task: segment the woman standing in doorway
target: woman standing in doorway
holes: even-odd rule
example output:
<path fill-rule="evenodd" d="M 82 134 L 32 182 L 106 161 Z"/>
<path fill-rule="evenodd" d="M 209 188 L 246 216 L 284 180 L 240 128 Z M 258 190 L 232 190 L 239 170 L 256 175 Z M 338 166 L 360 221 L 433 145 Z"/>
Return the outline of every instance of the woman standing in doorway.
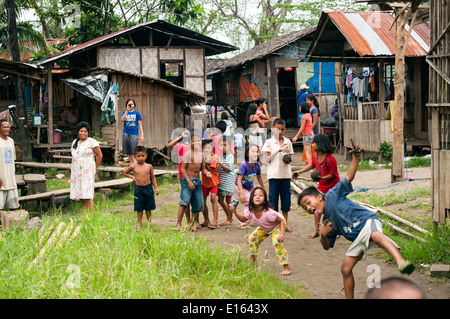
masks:
<path fill-rule="evenodd" d="M 130 165 L 136 163 L 135 156 L 134 158 L 135 149 L 138 145 L 138 141 L 144 142 L 144 136 L 142 122 L 142 117 L 140 113 L 136 109 L 135 111 L 136 105 L 134 99 L 131 98 L 126 101 L 126 110 L 122 112 L 121 120 L 124 124 L 122 146 L 122 151 L 124 155 L 128 155 L 130 160 Z M 140 133 L 140 139 L 138 138 Z"/>
<path fill-rule="evenodd" d="M 70 199 L 75 200 L 80 200 L 85 212 L 89 210 L 93 211 L 94 205 L 93 199 L 94 197 L 94 189 L 96 170 L 100 164 L 103 156 L 98 143 L 95 139 L 88 137 L 90 129 L 88 122 L 80 122 L 77 126 L 77 133 L 78 137 L 73 141 L 71 150 L 72 156 L 70 190 Z"/>

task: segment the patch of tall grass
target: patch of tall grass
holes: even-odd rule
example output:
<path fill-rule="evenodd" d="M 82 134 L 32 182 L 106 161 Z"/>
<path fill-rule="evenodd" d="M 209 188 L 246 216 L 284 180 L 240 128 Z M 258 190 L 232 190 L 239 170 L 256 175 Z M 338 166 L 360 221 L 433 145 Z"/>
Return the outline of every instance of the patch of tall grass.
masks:
<path fill-rule="evenodd" d="M 0 298 L 79 298 L 83 299 L 128 298 L 241 298 L 309 298 L 303 288 L 283 282 L 274 275 L 260 270 L 256 267 L 249 264 L 247 253 L 239 250 L 219 248 L 205 240 L 187 233 L 163 229 L 154 226 L 135 228 L 135 221 L 126 220 L 118 214 L 110 214 L 108 210 L 98 209 L 93 215 L 81 216 L 70 214 L 59 214 L 60 219 L 68 223 L 69 215 L 73 218 L 74 225 L 82 225 L 81 231 L 76 239 L 63 241 L 62 248 L 55 245 L 50 246 L 39 263 L 28 269 L 30 264 L 40 251 L 38 230 L 29 231 L 23 228 L 16 228 L 3 234 L 0 241 Z M 44 218 L 46 227 L 57 226 L 56 218 L 48 216 Z"/>

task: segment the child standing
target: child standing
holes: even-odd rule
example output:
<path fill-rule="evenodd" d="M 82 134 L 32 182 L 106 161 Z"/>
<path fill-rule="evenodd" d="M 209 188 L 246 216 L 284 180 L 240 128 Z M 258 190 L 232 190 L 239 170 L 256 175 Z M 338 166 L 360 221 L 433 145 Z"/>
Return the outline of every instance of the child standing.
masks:
<path fill-rule="evenodd" d="M 219 226 L 231 225 L 233 220 L 232 218 L 232 214 L 229 210 L 228 207 L 231 202 L 231 198 L 233 194 L 234 186 L 234 156 L 228 150 L 228 145 L 229 143 L 227 139 L 223 139 L 222 144 L 222 149 L 223 155 L 219 159 L 218 173 L 220 182 L 218 188 L 218 201 L 224 211 L 226 215 L 226 221 L 222 222 Z"/>
<path fill-rule="evenodd" d="M 261 167 L 259 163 L 259 146 L 250 144 L 246 146 L 245 153 L 245 161 L 239 167 L 237 175 L 235 182 L 235 189 L 237 194 L 240 201 L 244 206 L 248 206 L 251 191 L 254 189 L 254 181 L 256 177 L 262 189 L 264 189 L 264 185 L 261 173 Z M 249 221 L 245 223 L 240 222 L 238 226 L 240 228 L 248 228 Z"/>
<path fill-rule="evenodd" d="M 145 147 L 141 146 L 137 146 L 135 150 L 135 155 L 136 163 L 131 165 L 124 170 L 123 175 L 132 179 L 135 184 L 134 197 L 134 209 L 137 213 L 137 225 L 141 227 L 142 223 L 143 211 L 145 210 L 146 215 L 149 223 L 151 223 L 151 211 L 156 208 L 155 200 L 152 185 L 157 196 L 159 193 L 152 165 L 145 162 L 147 158 L 147 152 Z M 134 176 L 129 173 L 134 172 Z"/>
<path fill-rule="evenodd" d="M 248 240 L 250 251 L 250 260 L 253 265 L 256 261 L 257 255 L 260 244 L 268 237 L 271 236 L 273 244 L 279 264 L 283 266 L 283 270 L 279 275 L 288 275 L 291 273 L 288 261 L 288 256 L 286 251 L 283 246 L 286 222 L 283 216 L 272 209 L 267 198 L 267 194 L 263 188 L 256 187 L 251 193 L 248 207 L 245 208 L 242 214 L 236 211 L 236 207 L 231 204 L 230 209 L 242 223 L 252 219 L 258 226 L 249 237 Z"/>
<path fill-rule="evenodd" d="M 316 153 L 314 155 L 311 163 L 307 163 L 302 169 L 295 172 L 293 174 L 300 174 L 315 168 L 319 175 L 319 181 L 317 189 L 321 192 L 325 194 L 340 181 L 336 160 L 332 154 L 333 150 L 333 146 L 331 144 L 327 135 L 322 133 L 314 136 L 312 146 Z M 318 216 L 315 216 L 315 229 L 310 238 L 316 238 L 319 234 L 319 220 Z"/>
<path fill-rule="evenodd" d="M 181 170 L 182 160 L 184 153 L 190 150 L 190 133 L 188 130 L 184 130 L 180 135 L 169 142 L 168 146 L 171 151 L 171 158 L 174 163 L 178 163 L 178 178 L 181 184 L 181 176 L 182 178 Z M 185 213 L 187 224 L 191 223 L 190 209 L 189 204 L 185 211 Z"/>
<path fill-rule="evenodd" d="M 347 195 L 353 191 L 352 182 L 356 173 L 361 152 L 361 148 L 357 145 L 353 147 L 354 156 L 346 177 L 336 184 L 326 195 L 321 193 L 313 186 L 306 189 L 298 196 L 298 204 L 302 206 L 308 213 L 320 216 L 324 215 L 324 220 L 320 234 L 322 247 L 326 250 L 333 247 L 338 234 L 353 242 L 348 249 L 341 267 L 346 298 L 353 299 L 354 295 L 354 279 L 352 271 L 357 262 L 365 258 L 366 252 L 372 248 L 376 244 L 387 252 L 396 262 L 401 273 L 411 274 L 415 268 L 412 263 L 404 260 L 393 242 L 382 233 L 382 225 L 377 215 L 348 199 Z"/>
<path fill-rule="evenodd" d="M 312 128 L 312 118 L 309 112 L 309 105 L 305 102 L 300 103 L 300 107 L 302 114 L 301 122 L 301 126 L 299 130 L 292 140 L 293 142 L 297 142 L 298 137 L 303 136 L 303 145 L 305 156 L 307 161 L 306 165 L 310 164 L 312 159 L 311 152 L 311 147 L 313 140 L 314 134 Z"/>
<path fill-rule="evenodd" d="M 202 140 L 203 160 L 203 164 L 204 168 L 202 171 L 202 188 L 203 200 L 205 204 L 203 212 L 204 216 L 204 222 L 207 227 L 211 229 L 215 229 L 219 227 L 218 224 L 218 202 L 217 198 L 218 188 L 219 182 L 220 182 L 218 174 L 218 156 L 213 152 L 214 148 L 213 149 L 214 142 L 211 140 Z M 211 203 L 213 211 L 213 223 L 211 224 L 209 219 L 209 215 L 208 208 L 206 202 L 209 193 L 211 198 Z"/>
<path fill-rule="evenodd" d="M 199 220 L 198 212 L 203 211 L 204 204 L 203 201 L 200 177 L 200 172 L 203 167 L 203 161 L 202 154 L 200 150 L 201 140 L 201 136 L 194 135 L 194 131 L 190 131 L 190 150 L 183 154 L 181 167 L 180 169 L 182 175 L 180 181 L 181 186 L 179 206 L 177 220 L 176 230 L 180 230 L 182 219 L 186 209 L 190 205 L 193 216 L 191 226 L 191 230 Z"/>
<path fill-rule="evenodd" d="M 274 120 L 272 128 L 272 137 L 266 141 L 262 149 L 262 151 L 266 153 L 266 160 L 268 161 L 267 178 L 269 181 L 269 203 L 273 206 L 275 211 L 278 211 L 278 202 L 281 198 L 281 210 L 287 223 L 289 213 L 291 205 L 291 167 L 289 163 L 284 161 L 283 158 L 286 154 L 293 155 L 294 153 L 291 141 L 284 137 L 285 127 L 285 121 L 279 118 Z M 286 230 L 290 232 L 294 231 L 290 227 L 286 226 Z"/>

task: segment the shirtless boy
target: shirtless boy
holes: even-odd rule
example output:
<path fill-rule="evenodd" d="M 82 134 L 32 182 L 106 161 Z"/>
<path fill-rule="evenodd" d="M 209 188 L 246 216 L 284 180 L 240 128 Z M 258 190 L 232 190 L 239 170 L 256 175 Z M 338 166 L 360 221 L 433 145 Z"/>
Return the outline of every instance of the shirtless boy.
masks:
<path fill-rule="evenodd" d="M 147 158 L 147 152 L 145 147 L 141 146 L 136 146 L 135 153 L 136 163 L 131 165 L 124 170 L 123 175 L 132 179 L 135 184 L 134 198 L 134 209 L 137 213 L 137 218 L 138 220 L 137 225 L 141 227 L 142 223 L 143 211 L 145 210 L 148 221 L 151 224 L 151 211 L 156 208 L 155 200 L 152 185 L 154 187 L 156 195 L 159 195 L 157 184 L 152 165 L 145 162 Z M 134 176 L 129 173 L 134 172 Z"/>
<path fill-rule="evenodd" d="M 194 135 L 194 131 L 190 131 L 190 150 L 184 153 L 180 170 L 182 175 L 180 179 L 181 188 L 176 230 L 180 230 L 184 212 L 190 203 L 191 207 L 191 212 L 193 215 L 191 229 L 195 229 L 195 224 L 199 224 L 199 213 L 204 210 L 204 205 L 202 191 L 202 186 L 200 178 L 200 172 L 203 171 L 206 176 L 211 177 L 211 173 L 205 169 L 202 153 L 199 149 L 201 148 L 201 137 L 198 135 Z"/>

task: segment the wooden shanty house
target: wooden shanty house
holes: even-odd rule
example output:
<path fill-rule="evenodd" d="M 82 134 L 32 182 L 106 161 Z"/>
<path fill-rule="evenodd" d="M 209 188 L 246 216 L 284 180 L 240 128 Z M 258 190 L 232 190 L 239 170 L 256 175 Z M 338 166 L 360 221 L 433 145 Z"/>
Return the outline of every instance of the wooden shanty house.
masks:
<path fill-rule="evenodd" d="M 446 223 L 446 219 L 450 217 L 450 104 L 450 7 L 447 0 L 434 0 L 429 1 L 430 11 L 430 49 L 427 57 L 427 61 L 429 65 L 429 93 L 427 105 L 431 112 L 432 159 L 431 190 L 432 219 L 435 224 L 442 224 Z"/>
<path fill-rule="evenodd" d="M 231 51 L 238 48 L 193 31 L 161 20 L 155 20 L 117 31 L 72 47 L 39 63 L 46 69 L 46 89 L 47 102 L 41 110 L 46 124 L 41 128 L 46 130 L 46 134 L 41 134 L 41 139 L 35 147 L 42 149 L 44 154 L 50 154 L 54 149 L 68 147 L 75 136 L 75 125 L 66 123 L 61 117 L 64 109 L 80 111 L 78 120 L 87 121 L 91 125 L 94 137 L 102 139 L 101 147 L 104 153 L 110 153 L 117 161 L 122 144 L 122 124 L 119 118 L 126 107 L 125 103 L 128 98 L 133 98 L 143 118 L 144 141 L 141 145 L 160 153 L 169 142 L 173 130 L 178 127 L 186 127 L 184 119 L 185 109 L 190 106 L 205 103 L 205 57 Z"/>
<path fill-rule="evenodd" d="M 27 127 L 31 141 L 35 141 L 35 138 L 37 129 L 35 124 L 38 124 L 33 117 L 37 110 L 38 106 L 42 104 L 41 86 L 43 82 L 42 74 L 43 68 L 26 62 L 18 62 L 0 58 L 0 119 L 6 119 L 10 121 L 14 124 L 14 128 L 11 130 L 10 135 L 14 140 L 16 144 L 16 155 L 19 160 L 21 157 L 21 152 L 19 136 L 18 128 L 20 110 L 19 109 L 20 105 L 17 105 L 18 93 L 13 80 L 14 77 L 21 77 L 23 80 L 23 86 L 19 88 L 23 94 L 23 105 L 27 114 L 28 122 Z"/>
<path fill-rule="evenodd" d="M 393 12 L 384 11 L 323 11 L 317 27 L 317 33 L 307 53 L 308 61 L 334 61 L 340 63 L 336 73 L 341 83 L 338 90 L 340 97 L 340 113 L 342 121 L 343 146 L 348 150 L 353 146 L 350 141 L 351 137 L 366 151 L 377 152 L 382 142 L 393 142 L 392 107 L 396 83 L 394 83 L 395 33 Z M 404 141 L 408 147 L 417 148 L 430 147 L 429 114 L 426 104 L 428 100 L 428 68 L 425 60 L 429 47 L 429 25 L 423 22 L 412 27 L 404 53 L 405 57 L 405 77 L 406 87 L 404 111 Z M 409 29 L 408 23 L 405 28 L 405 38 Z"/>
<path fill-rule="evenodd" d="M 336 90 L 334 76 L 320 70 L 325 70 L 325 63 L 319 71 L 319 64 L 303 62 L 306 52 L 310 45 L 316 30 L 316 25 L 305 29 L 271 39 L 247 51 L 226 60 L 211 61 L 206 74 L 212 79 L 213 104 L 236 110 L 238 126 L 245 128 L 246 111 L 249 103 L 261 97 L 267 98 L 268 111 L 270 115 L 283 118 L 287 123 L 287 128 L 293 128 L 291 136 L 296 134 L 299 123 L 298 108 L 296 95 L 301 84 L 309 85 L 309 93 L 328 93 L 335 94 Z M 319 86 L 319 75 L 322 71 L 327 74 L 322 76 Z M 334 74 L 334 63 L 330 61 L 331 68 Z"/>

